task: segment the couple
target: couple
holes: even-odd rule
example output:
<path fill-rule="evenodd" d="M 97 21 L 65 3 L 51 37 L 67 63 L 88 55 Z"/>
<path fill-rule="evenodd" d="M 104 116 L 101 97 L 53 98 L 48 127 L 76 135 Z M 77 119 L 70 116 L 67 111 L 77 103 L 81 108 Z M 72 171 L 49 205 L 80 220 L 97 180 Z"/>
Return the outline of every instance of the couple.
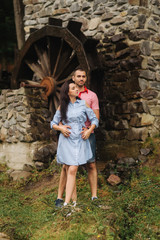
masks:
<path fill-rule="evenodd" d="M 83 69 L 77 68 L 74 72 L 72 79 L 64 83 L 61 89 L 60 100 L 60 106 L 56 112 L 51 123 L 51 128 L 61 132 L 58 143 L 57 154 L 57 162 L 63 165 L 61 174 L 60 179 L 58 193 L 58 197 L 55 203 L 57 207 L 61 207 L 63 204 L 63 194 L 65 189 L 66 191 L 64 206 L 70 203 L 71 197 L 75 206 L 77 198 L 76 187 L 76 177 L 78 166 L 83 164 L 87 164 L 89 182 L 91 188 L 92 200 L 97 199 L 97 173 L 95 161 L 95 136 L 93 132 L 94 128 L 98 127 L 99 112 L 99 108 L 98 99 L 95 93 L 87 89 L 85 85 L 87 78 L 86 73 Z"/>

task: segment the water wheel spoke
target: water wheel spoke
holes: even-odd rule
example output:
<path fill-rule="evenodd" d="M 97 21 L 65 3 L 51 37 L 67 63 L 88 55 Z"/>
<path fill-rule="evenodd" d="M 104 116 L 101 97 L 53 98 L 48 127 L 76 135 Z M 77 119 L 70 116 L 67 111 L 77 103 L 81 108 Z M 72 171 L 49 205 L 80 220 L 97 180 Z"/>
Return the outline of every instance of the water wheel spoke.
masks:
<path fill-rule="evenodd" d="M 58 100 L 57 96 L 54 96 L 53 100 L 55 108 L 57 109 L 59 105 L 59 98 Z"/>
<path fill-rule="evenodd" d="M 59 91 L 60 93 L 61 87 L 56 87 L 56 91 Z"/>
<path fill-rule="evenodd" d="M 52 76 L 55 77 L 55 72 L 56 74 L 58 64 L 60 59 L 61 54 L 62 54 L 63 40 L 64 39 L 61 39 L 61 43 L 59 51 L 57 57 L 54 68 Z"/>
<path fill-rule="evenodd" d="M 43 52 L 43 57 L 45 64 L 46 62 L 46 67 L 48 74 L 48 76 L 51 76 L 51 73 L 49 60 L 48 55 L 46 51 Z"/>
<path fill-rule="evenodd" d="M 45 76 L 45 75 L 42 69 L 40 64 L 39 63 L 35 63 L 29 60 L 25 60 L 26 63 L 31 70 L 42 80 Z"/>
<path fill-rule="evenodd" d="M 41 84 L 38 82 L 27 80 L 25 80 L 25 83 L 33 85 L 35 85 L 39 86 Z"/>
<path fill-rule="evenodd" d="M 49 104 L 49 110 L 51 114 L 52 118 L 53 117 L 55 110 L 56 110 L 54 105 L 53 96 L 51 96 L 48 98 Z"/>
<path fill-rule="evenodd" d="M 75 63 L 73 66 L 72 62 L 73 62 L 77 63 L 75 62 L 76 60 L 76 54 L 74 53 L 67 59 L 69 60 L 66 60 L 63 66 L 59 71 L 59 72 L 55 77 L 56 82 L 59 78 L 59 80 L 64 78 L 71 74 L 74 69 L 74 68 Z M 72 65 L 73 67 L 71 67 Z"/>
<path fill-rule="evenodd" d="M 60 98 L 60 93 L 56 91 L 56 95 L 59 100 Z"/>
<path fill-rule="evenodd" d="M 71 79 L 71 76 L 69 76 L 66 78 L 56 82 L 57 85 L 61 85 L 65 82 Z"/>
<path fill-rule="evenodd" d="M 62 74 L 70 63 L 71 58 L 73 50 L 65 41 L 62 48 L 62 54 L 60 56 L 59 63 L 58 61 L 57 69 L 55 73 L 55 79 L 58 79 Z"/>
<path fill-rule="evenodd" d="M 46 50 L 41 48 L 36 45 L 38 44 L 35 44 L 34 47 L 36 51 L 38 58 L 40 62 L 40 64 L 45 75 L 46 76 L 50 76 L 49 74 L 50 70 L 49 69 L 49 65 L 48 58 Z"/>
<path fill-rule="evenodd" d="M 57 58 L 61 45 L 61 43 L 60 38 L 52 37 L 48 37 L 48 57 L 50 65 L 50 69 L 52 76 L 54 71 L 54 70 L 56 63 Z"/>
<path fill-rule="evenodd" d="M 64 74 L 66 75 L 63 75 L 60 77 L 66 77 L 67 74 L 67 76 L 73 72 L 78 65 L 79 67 L 79 61 L 78 63 L 77 55 L 74 53 L 71 58 L 69 64 L 65 70 Z"/>

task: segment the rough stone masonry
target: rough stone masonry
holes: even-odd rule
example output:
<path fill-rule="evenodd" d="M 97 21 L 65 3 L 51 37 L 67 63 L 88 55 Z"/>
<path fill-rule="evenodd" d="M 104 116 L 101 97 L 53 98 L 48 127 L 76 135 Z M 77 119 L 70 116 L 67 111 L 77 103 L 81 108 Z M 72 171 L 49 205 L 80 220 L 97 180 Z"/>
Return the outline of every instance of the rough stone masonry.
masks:
<path fill-rule="evenodd" d="M 39 170 L 49 166 L 55 155 L 56 151 L 56 136 L 54 131 L 50 131 L 50 113 L 48 109 L 48 102 L 45 100 L 43 92 L 38 90 L 32 89 L 27 89 L 22 88 L 15 90 L 3 90 L 0 99 L 0 163 L 6 163 L 8 167 L 16 172 L 12 173 L 17 179 L 17 173 L 19 176 L 19 171 L 25 171 L 23 175 L 21 172 L 21 177 L 26 176 L 26 172 L 32 171 L 35 167 Z"/>
<path fill-rule="evenodd" d="M 48 17 L 63 18 L 63 26 L 66 26 L 69 20 L 74 20 L 82 22 L 82 30 L 86 36 L 95 38 L 99 40 L 98 50 L 101 55 L 105 74 L 103 81 L 99 87 L 97 82 L 97 94 L 100 87 L 101 89 L 99 96 L 101 107 L 101 116 L 104 127 L 107 131 L 107 139 L 120 140 L 125 139 L 129 141 L 136 140 L 144 141 L 149 136 L 153 136 L 159 134 L 160 116 L 160 30 L 160 0 L 90 0 L 86 1 L 78 0 L 23 0 L 25 7 L 25 14 L 24 19 L 26 39 L 29 35 L 31 28 L 41 28 L 48 23 Z"/>

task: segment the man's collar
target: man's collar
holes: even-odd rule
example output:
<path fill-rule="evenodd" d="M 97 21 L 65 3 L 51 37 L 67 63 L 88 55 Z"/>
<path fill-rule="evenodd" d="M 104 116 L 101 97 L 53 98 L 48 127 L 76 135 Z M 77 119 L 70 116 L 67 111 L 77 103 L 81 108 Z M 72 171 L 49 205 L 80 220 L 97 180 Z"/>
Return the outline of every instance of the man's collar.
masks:
<path fill-rule="evenodd" d="M 88 90 L 86 86 L 84 86 L 84 90 L 78 93 L 80 94 L 78 95 L 80 98 L 81 94 L 82 93 L 83 93 L 87 92 L 88 95 L 88 91 Z"/>

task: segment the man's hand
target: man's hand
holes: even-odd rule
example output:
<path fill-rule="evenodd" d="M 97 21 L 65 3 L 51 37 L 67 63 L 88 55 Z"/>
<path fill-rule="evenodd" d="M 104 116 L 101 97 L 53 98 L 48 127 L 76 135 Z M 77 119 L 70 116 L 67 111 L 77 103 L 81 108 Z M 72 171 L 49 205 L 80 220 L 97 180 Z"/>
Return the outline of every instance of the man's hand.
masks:
<path fill-rule="evenodd" d="M 85 140 L 89 138 L 92 131 L 89 129 L 85 127 L 81 128 L 83 129 L 81 133 L 83 141 L 84 140 Z"/>
<path fill-rule="evenodd" d="M 65 136 L 63 137 L 69 137 L 71 132 L 68 130 L 72 128 L 68 125 L 61 125 L 60 128 L 61 133 Z"/>

